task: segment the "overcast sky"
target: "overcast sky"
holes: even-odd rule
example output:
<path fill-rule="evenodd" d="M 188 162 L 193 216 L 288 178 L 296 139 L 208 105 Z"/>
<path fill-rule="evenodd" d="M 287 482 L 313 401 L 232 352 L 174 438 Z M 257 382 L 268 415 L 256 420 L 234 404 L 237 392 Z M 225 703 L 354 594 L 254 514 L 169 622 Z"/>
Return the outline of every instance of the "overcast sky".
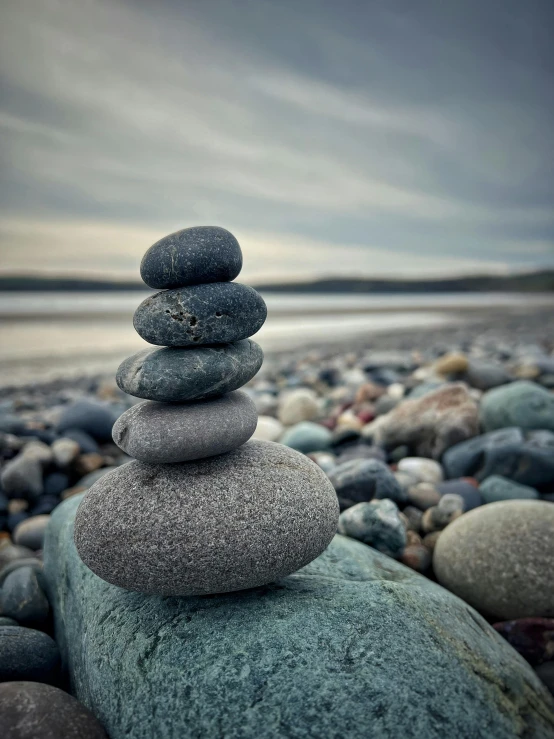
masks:
<path fill-rule="evenodd" d="M 554 266 L 554 79 L 552 46 L 554 1 L 550 0 L 38 0 L 3 0 L 0 12 L 0 113 L 1 179 L 0 238 L 2 271 L 83 272 L 108 277 L 136 277 L 142 252 L 162 235 L 186 226 L 210 224 L 227 227 L 239 238 L 246 259 L 242 279 L 273 279 L 340 274 L 377 276 L 499 272 Z"/>

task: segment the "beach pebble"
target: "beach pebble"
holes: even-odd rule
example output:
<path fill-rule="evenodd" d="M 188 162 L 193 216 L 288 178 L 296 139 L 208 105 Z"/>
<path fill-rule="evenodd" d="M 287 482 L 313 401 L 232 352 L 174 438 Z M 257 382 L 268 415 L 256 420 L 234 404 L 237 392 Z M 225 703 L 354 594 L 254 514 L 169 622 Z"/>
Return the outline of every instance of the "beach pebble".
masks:
<path fill-rule="evenodd" d="M 526 661 L 533 665 L 537 665 L 550 659 L 554 658 L 554 618 L 524 618 L 496 623 L 492 625 L 522 656 Z"/>
<path fill-rule="evenodd" d="M 312 452 L 329 450 L 332 436 L 331 431 L 320 424 L 314 423 L 310 421 L 305 421 L 297 424 L 286 429 L 284 433 L 279 440 L 281 444 L 306 454 Z"/>
<path fill-rule="evenodd" d="M 484 503 L 491 503 L 505 500 L 518 499 L 538 499 L 538 492 L 533 488 L 515 482 L 499 475 L 492 475 L 484 480 L 479 487 L 479 491 Z"/>
<path fill-rule="evenodd" d="M 68 467 L 76 458 L 80 452 L 80 446 L 78 442 L 73 439 L 67 438 L 61 438 L 54 441 L 51 448 L 55 464 L 61 469 Z"/>
<path fill-rule="evenodd" d="M 231 281 L 237 277 L 242 267 L 242 253 L 238 242 L 234 236 L 224 228 L 208 226 L 183 229 L 162 238 L 147 250 L 141 262 L 140 271 L 143 281 L 150 287 L 156 289 L 169 289 L 199 284 Z"/>
<path fill-rule="evenodd" d="M 32 567 L 37 573 L 41 573 L 43 569 L 43 563 L 34 556 L 32 557 L 26 557 L 14 560 L 2 566 L 0 570 L 0 587 L 2 586 L 4 581 L 10 573 L 22 567 Z"/>
<path fill-rule="evenodd" d="M 386 388 L 373 382 L 364 382 L 357 390 L 355 398 L 355 404 L 360 405 L 364 403 L 370 403 L 375 401 L 387 392 Z"/>
<path fill-rule="evenodd" d="M 337 453 L 337 464 L 342 464 L 348 461 L 364 459 L 376 459 L 385 462 L 386 460 L 386 453 L 379 447 L 375 446 L 371 446 L 365 443 L 361 442 L 344 445 L 334 449 Z"/>
<path fill-rule="evenodd" d="M 189 595 L 227 592 L 254 587 L 281 578 L 307 564 L 324 550 L 336 531 L 339 504 L 332 486 L 324 472 L 304 456 L 273 442 L 251 441 L 232 452 L 197 462 L 175 465 L 152 465 L 134 461 L 117 469 L 97 483 L 86 495 L 80 505 L 75 519 L 75 543 L 82 560 L 101 578 L 126 589 L 162 595 Z"/>
<path fill-rule="evenodd" d="M 440 583 L 479 610 L 496 619 L 508 620 L 535 616 L 554 618 L 554 541 L 552 534 L 554 527 L 554 506 L 547 502 L 527 500 L 509 500 L 482 506 L 461 516 L 443 531 L 435 547 L 433 567 Z"/>
<path fill-rule="evenodd" d="M 183 404 L 170 404 L 146 400 L 133 406 L 120 417 L 113 427 L 113 440 L 124 452 L 143 462 L 155 464 L 170 464 L 191 461 L 229 452 L 243 444 L 250 438 L 256 429 L 257 415 L 255 405 L 245 392 L 235 391 L 226 395 L 208 400 Z"/>
<path fill-rule="evenodd" d="M 267 441 L 277 441 L 282 435 L 284 431 L 284 428 L 282 424 L 278 419 L 269 416 L 259 415 L 256 428 L 252 438 L 255 439 Z"/>
<path fill-rule="evenodd" d="M 408 522 L 408 530 L 418 533 L 421 529 L 421 525 L 423 512 L 416 507 L 409 505 L 403 509 L 402 513 L 406 518 Z"/>
<path fill-rule="evenodd" d="M 102 442 L 111 440 L 112 426 L 120 413 L 109 403 L 88 398 L 83 398 L 66 407 L 61 414 L 57 426 L 58 433 L 65 435 L 65 431 L 76 429 L 83 431 L 98 441 Z"/>
<path fill-rule="evenodd" d="M 481 421 L 485 431 L 517 426 L 525 431 L 536 430 L 540 429 L 554 431 L 554 394 L 533 382 L 521 380 L 502 387 L 496 388 L 484 394 L 481 404 Z"/>
<path fill-rule="evenodd" d="M 439 538 L 443 531 L 438 531 L 434 531 L 423 536 L 422 542 L 425 547 L 431 552 L 433 552 L 437 542 Z"/>
<path fill-rule="evenodd" d="M 511 382 L 513 378 L 502 364 L 494 362 L 472 359 L 466 372 L 464 378 L 471 386 L 480 390 L 485 391 L 505 384 Z"/>
<path fill-rule="evenodd" d="M 328 474 L 336 465 L 336 457 L 332 453 L 328 452 L 315 452 L 309 454 L 309 458 L 313 461 L 323 470 Z"/>
<path fill-rule="evenodd" d="M 50 464 L 53 460 L 53 451 L 49 445 L 39 440 L 33 440 L 26 444 L 21 453 L 25 458 L 37 461 L 44 467 Z"/>
<path fill-rule="evenodd" d="M 409 503 L 422 511 L 424 511 L 438 504 L 441 496 L 436 487 L 432 483 L 423 482 L 409 487 L 407 491 L 407 498 Z"/>
<path fill-rule="evenodd" d="M 438 460 L 446 449 L 453 445 L 477 434 L 479 429 L 478 408 L 464 385 L 454 382 L 415 400 L 409 399 L 404 401 L 389 413 L 380 417 L 364 428 L 363 434 L 379 445 L 392 448 L 405 444 L 411 447 L 419 457 L 430 457 Z"/>
<path fill-rule="evenodd" d="M 401 487 L 386 464 L 376 459 L 360 459 L 345 462 L 337 466 L 328 474 L 343 508 L 361 502 L 369 501 L 375 498 L 381 499 L 386 498 L 400 502 L 406 501 Z"/>
<path fill-rule="evenodd" d="M 81 454 L 94 453 L 99 453 L 99 447 L 96 441 L 91 435 L 80 429 L 72 428 L 74 429 L 68 429 L 64 431 L 64 438 L 72 439 L 78 443 Z"/>
<path fill-rule="evenodd" d="M 72 696 L 56 687 L 35 682 L 21 681 L 11 681 L 0 684 L 0 711 L 5 739 L 109 739 L 99 722 L 89 710 Z"/>
<path fill-rule="evenodd" d="M 442 459 L 443 467 L 448 478 L 475 477 L 479 482 L 493 475 L 501 475 L 521 484 L 528 485 L 532 487 L 545 485 L 554 482 L 554 432 L 540 430 L 531 432 L 525 436 L 519 428 L 513 427 L 498 430 L 478 436 L 456 445 L 447 450 Z"/>
<path fill-rule="evenodd" d="M 17 680 L 47 682 L 53 682 L 58 678 L 60 665 L 60 655 L 56 643 L 51 637 L 40 631 L 20 626 L 0 626 L 0 682 Z"/>
<path fill-rule="evenodd" d="M 428 548 L 420 543 L 408 544 L 400 557 L 400 561 L 410 568 L 422 573 L 426 572 L 430 569 L 432 561 L 432 555 Z"/>
<path fill-rule="evenodd" d="M 398 462 L 398 470 L 409 473 L 420 482 L 436 484 L 443 480 L 443 471 L 441 465 L 434 460 L 425 458 L 413 457 L 405 457 Z"/>
<path fill-rule="evenodd" d="M 0 626 L 18 626 L 17 620 L 3 616 L 0 616 Z"/>
<path fill-rule="evenodd" d="M 46 621 L 49 611 L 48 599 L 38 581 L 36 570 L 32 567 L 27 566 L 16 569 L 5 578 L 2 588 L 0 601 L 3 615 L 14 619 L 23 626 L 40 626 Z"/>
<path fill-rule="evenodd" d="M 86 490 L 90 488 L 96 482 L 102 477 L 118 467 L 113 466 L 109 466 L 96 470 L 85 475 L 78 481 L 77 485 L 82 490 Z"/>
<path fill-rule="evenodd" d="M 291 426 L 304 421 L 310 421 L 317 417 L 320 409 L 317 395 L 311 390 L 307 388 L 299 388 L 288 393 L 284 393 L 280 400 L 278 410 L 278 418 L 284 426 Z"/>
<path fill-rule="evenodd" d="M 267 315 L 267 308 L 260 294 L 250 287 L 239 283 L 217 282 L 163 291 L 150 296 L 141 303 L 135 312 L 133 322 L 135 328 L 141 337 L 150 343 L 163 346 L 191 346 L 205 344 L 226 344 L 242 340 L 254 334 L 262 327 Z"/>
<path fill-rule="evenodd" d="M 7 462 L 0 472 L 0 484 L 5 493 L 10 497 L 24 497 L 30 500 L 34 500 L 38 498 L 43 491 L 43 473 L 42 464 L 34 457 L 25 455 L 24 451 L 18 454 L 15 458 Z"/>
<path fill-rule="evenodd" d="M 422 518 L 422 522 L 421 526 L 424 533 L 429 533 L 442 530 L 454 520 L 462 515 L 464 511 L 464 502 L 461 496 L 453 494 L 446 494 L 440 498 L 439 503 L 435 506 L 425 511 Z"/>
<path fill-rule="evenodd" d="M 475 480 L 473 480 L 474 485 L 466 479 L 457 479 L 447 480 L 437 484 L 436 487 L 440 495 L 453 494 L 459 495 L 464 501 L 464 512 L 471 510 L 483 504 L 482 498 Z"/>
<path fill-rule="evenodd" d="M 401 555 L 406 545 L 406 531 L 399 514 L 398 506 L 391 500 L 386 499 L 370 502 L 360 502 L 341 513 L 339 519 L 339 533 L 361 541 L 389 556 L 396 558 Z"/>
<path fill-rule="evenodd" d="M 11 562 L 25 558 L 34 558 L 34 553 L 30 548 L 12 544 L 8 537 L 7 543 L 0 542 L 0 572 L 3 567 Z"/>
<path fill-rule="evenodd" d="M 462 373 L 466 371 L 469 365 L 468 357 L 465 354 L 457 352 L 452 352 L 444 355 L 437 360 L 434 367 L 434 370 L 437 374 L 445 376 Z"/>
<path fill-rule="evenodd" d="M 12 538 L 15 544 L 23 546 L 33 550 L 38 550 L 42 548 L 46 527 L 50 519 L 50 515 L 35 515 L 18 525 L 13 532 Z"/>
<path fill-rule="evenodd" d="M 117 371 L 117 383 L 124 392 L 137 397 L 164 402 L 183 402 L 218 396 L 242 387 L 257 373 L 263 363 L 263 353 L 258 344 L 251 340 L 244 340 L 219 346 L 183 347 L 170 347 L 158 349 L 146 349 L 124 360 Z"/>

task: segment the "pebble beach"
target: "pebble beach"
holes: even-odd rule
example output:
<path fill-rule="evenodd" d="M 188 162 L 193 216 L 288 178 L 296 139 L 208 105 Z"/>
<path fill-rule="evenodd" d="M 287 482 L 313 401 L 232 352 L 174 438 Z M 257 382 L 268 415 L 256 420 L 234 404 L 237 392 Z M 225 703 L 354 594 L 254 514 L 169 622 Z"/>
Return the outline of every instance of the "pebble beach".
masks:
<path fill-rule="evenodd" d="M 554 726 L 554 309 L 497 309 L 455 325 L 341 338 L 339 315 L 325 343 L 265 353 L 250 338 L 265 320 L 263 301 L 253 289 L 231 282 L 240 270 L 240 259 L 198 260 L 201 268 L 185 285 L 162 276 L 154 254 L 143 278 L 163 292 L 145 300 L 135 314 L 135 329 L 158 348 L 133 355 L 113 372 L 0 387 L 0 680 L 15 686 L 34 683 L 36 711 L 60 710 L 40 737 L 62 736 L 67 720 L 85 737 L 290 737 L 553 737 Z M 4 710 L 20 715 L 26 689 L 14 687 Z M 178 290 L 181 309 L 188 299 L 195 317 L 183 340 L 183 312 L 173 300 Z"/>

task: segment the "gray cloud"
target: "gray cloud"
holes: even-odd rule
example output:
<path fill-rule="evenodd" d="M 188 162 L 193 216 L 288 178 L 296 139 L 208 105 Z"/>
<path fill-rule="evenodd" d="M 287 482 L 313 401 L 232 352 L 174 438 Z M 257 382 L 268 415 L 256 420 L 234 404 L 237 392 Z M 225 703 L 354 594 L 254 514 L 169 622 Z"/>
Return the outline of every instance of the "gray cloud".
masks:
<path fill-rule="evenodd" d="M 498 0 L 443 3 L 438 0 L 362 3 L 239 1 L 156 3 L 115 0 L 6 0 L 0 33 L 2 184 L 0 231 L 3 269 L 41 269 L 132 274 L 145 247 L 164 233 L 190 224 L 215 223 L 234 230 L 244 246 L 251 278 L 341 273 L 370 274 L 500 271 L 554 265 L 553 167 L 551 153 L 554 148 L 549 41 L 552 16 L 550 2 Z"/>

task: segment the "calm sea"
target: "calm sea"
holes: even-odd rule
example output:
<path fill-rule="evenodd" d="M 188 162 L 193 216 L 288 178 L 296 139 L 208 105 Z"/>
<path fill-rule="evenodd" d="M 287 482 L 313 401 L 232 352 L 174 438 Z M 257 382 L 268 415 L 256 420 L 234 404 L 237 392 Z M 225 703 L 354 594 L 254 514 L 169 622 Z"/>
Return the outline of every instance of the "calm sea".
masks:
<path fill-rule="evenodd" d="M 125 356 L 148 346 L 134 331 L 131 318 L 135 308 L 149 293 L 132 292 L 120 293 L 4 293 L 0 294 L 0 385 L 10 385 L 74 375 L 113 372 Z M 318 343 L 331 343 L 335 340 L 367 336 L 377 332 L 414 328 L 430 328 L 463 321 L 474 309 L 554 306 L 554 296 L 539 294 L 517 294 L 483 293 L 415 295 L 301 295 L 291 294 L 264 294 L 269 310 L 267 322 L 255 338 L 267 352 Z"/>

